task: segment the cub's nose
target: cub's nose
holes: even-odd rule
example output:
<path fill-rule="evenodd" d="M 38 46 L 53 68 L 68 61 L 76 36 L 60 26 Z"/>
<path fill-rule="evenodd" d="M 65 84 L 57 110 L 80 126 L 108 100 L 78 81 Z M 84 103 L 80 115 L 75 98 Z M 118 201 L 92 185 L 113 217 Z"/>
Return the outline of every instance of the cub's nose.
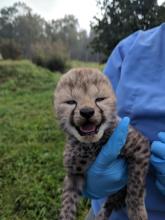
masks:
<path fill-rule="evenodd" d="M 85 118 L 87 119 L 91 118 L 94 114 L 94 109 L 89 107 L 85 107 L 85 108 L 80 109 L 80 115 Z"/>

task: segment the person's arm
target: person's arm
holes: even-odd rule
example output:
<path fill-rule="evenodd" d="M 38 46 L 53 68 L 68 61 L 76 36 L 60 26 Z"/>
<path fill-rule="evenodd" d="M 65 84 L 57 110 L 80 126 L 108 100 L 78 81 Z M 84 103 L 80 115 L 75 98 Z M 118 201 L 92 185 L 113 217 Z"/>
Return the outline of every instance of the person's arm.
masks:
<path fill-rule="evenodd" d="M 86 182 L 84 190 L 84 195 L 87 197 L 94 199 L 102 198 L 108 195 L 110 195 L 118 191 L 126 185 L 127 179 L 127 165 L 124 159 L 118 158 L 119 155 L 121 150 L 125 143 L 127 137 L 129 121 L 129 118 L 126 117 L 122 119 L 112 135 L 108 141 L 103 147 L 101 151 L 95 161 L 88 170 L 86 174 Z"/>
<path fill-rule="evenodd" d="M 120 42 L 115 48 L 112 52 L 112 53 L 109 57 L 105 66 L 103 73 L 107 76 L 111 83 L 115 92 L 116 92 L 117 87 L 119 83 L 122 70 L 122 66 L 125 58 L 133 46 L 136 41 L 136 39 L 138 36 L 140 32 L 138 31 L 134 33 Z"/>

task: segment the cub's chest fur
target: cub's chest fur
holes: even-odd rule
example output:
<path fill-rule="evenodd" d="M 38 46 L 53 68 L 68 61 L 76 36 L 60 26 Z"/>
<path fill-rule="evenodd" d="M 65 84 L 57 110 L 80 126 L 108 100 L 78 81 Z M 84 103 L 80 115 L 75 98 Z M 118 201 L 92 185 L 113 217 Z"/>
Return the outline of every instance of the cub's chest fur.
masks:
<path fill-rule="evenodd" d="M 97 156 L 101 149 L 113 132 L 118 123 L 118 117 L 116 113 L 115 100 L 115 96 L 110 83 L 107 78 L 96 69 L 88 68 L 81 68 L 71 70 L 63 76 L 57 86 L 55 94 L 55 110 L 61 126 L 67 136 L 67 140 L 64 153 L 64 163 L 67 173 L 64 182 L 64 188 L 62 198 L 62 206 L 60 216 L 60 220 L 73 220 L 76 215 L 76 211 L 77 203 L 83 189 L 85 178 L 85 172 Z M 120 155 L 126 159 L 128 163 L 128 185 L 112 196 L 108 197 L 107 201 L 96 218 L 98 220 L 104 220 L 108 219 L 113 209 L 119 208 L 125 204 L 127 208 L 128 216 L 130 220 L 147 220 L 147 215 L 144 203 L 144 194 L 145 178 L 147 173 L 150 153 L 149 144 L 148 140 L 143 135 L 130 126 L 126 143 Z"/>
<path fill-rule="evenodd" d="M 76 140 L 75 138 L 71 137 L 68 140 L 68 144 L 66 144 L 64 154 L 64 165 L 68 172 L 69 173 L 74 173 L 84 174 L 94 160 L 95 160 L 103 145 L 105 144 L 109 137 L 110 131 L 107 130 L 99 142 L 93 143 L 82 143 Z"/>

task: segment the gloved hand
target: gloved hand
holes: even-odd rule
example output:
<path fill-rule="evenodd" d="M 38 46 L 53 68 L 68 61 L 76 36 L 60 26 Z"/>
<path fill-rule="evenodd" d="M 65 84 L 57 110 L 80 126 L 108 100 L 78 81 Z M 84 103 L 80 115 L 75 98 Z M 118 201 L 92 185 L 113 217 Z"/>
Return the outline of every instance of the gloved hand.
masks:
<path fill-rule="evenodd" d="M 89 198 L 94 199 L 98 199 L 112 194 L 116 192 L 125 186 L 127 182 L 127 165 L 125 160 L 118 157 L 122 148 L 124 145 L 126 141 L 128 130 L 129 121 L 130 121 L 128 117 L 124 117 L 120 122 L 112 135 L 104 146 L 94 162 L 87 171 L 86 176 L 86 181 L 84 189 L 84 195 Z"/>
<path fill-rule="evenodd" d="M 160 191 L 161 193 L 165 195 L 165 132 L 161 132 L 158 134 L 159 140 L 160 141 L 154 141 L 151 146 L 151 160 L 150 158 L 151 163 L 155 169 L 156 171 L 156 178 L 157 176 L 156 183 L 157 187 Z"/>

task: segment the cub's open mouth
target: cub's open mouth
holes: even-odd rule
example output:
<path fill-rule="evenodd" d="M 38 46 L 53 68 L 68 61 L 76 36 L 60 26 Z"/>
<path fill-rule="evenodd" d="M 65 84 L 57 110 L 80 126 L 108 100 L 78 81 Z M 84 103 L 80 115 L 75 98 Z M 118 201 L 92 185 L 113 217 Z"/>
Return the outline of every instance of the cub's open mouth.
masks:
<path fill-rule="evenodd" d="M 88 122 L 86 122 L 86 123 L 80 126 L 81 127 L 76 127 L 76 128 L 81 136 L 92 135 L 96 134 L 98 132 L 100 125 L 98 127 L 96 124 Z"/>

